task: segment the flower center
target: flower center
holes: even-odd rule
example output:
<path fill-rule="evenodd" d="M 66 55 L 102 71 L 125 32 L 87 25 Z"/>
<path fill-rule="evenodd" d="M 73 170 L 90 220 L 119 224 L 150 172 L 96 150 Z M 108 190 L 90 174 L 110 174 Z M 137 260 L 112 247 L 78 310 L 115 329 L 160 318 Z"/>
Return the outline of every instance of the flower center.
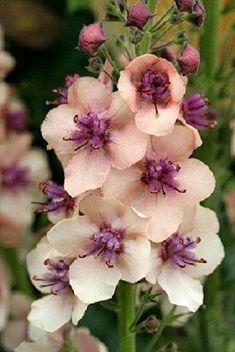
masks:
<path fill-rule="evenodd" d="M 199 236 L 194 240 L 188 236 L 175 233 L 170 237 L 162 243 L 162 247 L 160 251 L 160 256 L 163 261 L 170 261 L 173 266 L 178 266 L 184 269 L 188 265 L 195 265 L 198 263 L 206 263 L 206 260 L 202 258 L 197 258 L 195 254 L 192 250 L 195 249 L 201 240 Z"/>
<path fill-rule="evenodd" d="M 62 212 L 66 212 L 66 214 L 71 210 L 74 208 L 75 200 L 64 190 L 63 186 L 58 185 L 54 182 L 53 181 L 50 181 L 46 182 L 41 182 L 39 185 L 40 190 L 49 198 L 49 201 L 45 203 L 34 202 L 34 204 L 38 204 L 40 206 L 39 207 L 36 211 L 36 213 L 46 213 L 53 212 L 57 213 Z"/>
<path fill-rule="evenodd" d="M 109 119 L 105 118 L 100 119 L 96 113 L 91 112 L 86 115 L 81 116 L 75 115 L 74 122 L 77 128 L 76 130 L 72 132 L 69 138 L 64 138 L 65 141 L 74 141 L 77 146 L 74 150 L 78 150 L 82 147 L 88 145 L 94 149 L 98 149 L 102 148 L 105 144 L 109 142 L 110 138 L 110 134 L 108 130 L 109 126 Z"/>
<path fill-rule="evenodd" d="M 113 229 L 108 225 L 103 225 L 100 229 L 100 231 L 92 235 L 90 244 L 87 248 L 86 253 L 79 257 L 83 258 L 89 255 L 96 255 L 97 257 L 101 256 L 103 261 L 110 267 L 114 267 L 113 266 L 118 256 L 123 253 L 124 248 L 122 242 L 124 235 L 124 231 L 119 229 Z"/>
<path fill-rule="evenodd" d="M 58 294 L 62 294 L 70 288 L 69 281 L 69 275 L 68 277 L 69 268 L 73 261 L 72 259 L 64 259 L 54 260 L 47 258 L 44 263 L 47 267 L 47 272 L 40 277 L 36 275 L 32 279 L 36 281 L 40 281 L 43 283 L 39 286 L 42 288 L 49 287 L 51 287 L 51 293 L 56 295 Z"/>
<path fill-rule="evenodd" d="M 29 186 L 31 183 L 29 179 L 28 170 L 28 168 L 26 167 L 15 164 L 13 164 L 10 166 L 2 169 L 1 172 L 1 182 L 2 186 L 10 189 L 13 191 L 17 191 L 21 189 L 21 188 L 25 188 Z"/>
<path fill-rule="evenodd" d="M 169 87 L 170 83 L 167 75 L 164 73 L 159 72 L 157 73 L 153 71 L 150 70 L 143 74 L 141 81 L 141 84 L 139 88 L 139 91 L 142 96 L 145 100 L 154 104 L 155 105 L 165 105 L 170 101 L 171 97 L 171 95 Z"/>
<path fill-rule="evenodd" d="M 147 160 L 145 172 L 142 174 L 141 181 L 147 184 L 150 192 L 153 193 L 157 193 L 161 191 L 165 195 L 167 191 L 173 190 L 177 191 L 181 193 L 185 193 L 187 191 L 184 189 L 179 189 L 178 182 L 174 179 L 177 175 L 181 167 L 177 164 L 174 164 L 170 161 L 166 159 L 160 159 L 159 161 L 153 160 Z"/>

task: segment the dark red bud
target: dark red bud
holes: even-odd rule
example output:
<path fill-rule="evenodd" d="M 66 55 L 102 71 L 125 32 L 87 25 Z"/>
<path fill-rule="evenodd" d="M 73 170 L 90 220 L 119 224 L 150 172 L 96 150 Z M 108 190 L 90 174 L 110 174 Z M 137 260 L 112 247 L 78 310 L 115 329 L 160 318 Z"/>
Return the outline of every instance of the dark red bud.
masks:
<path fill-rule="evenodd" d="M 140 1 L 140 2 L 134 5 L 127 8 L 127 21 L 126 25 L 128 26 L 132 26 L 142 29 L 148 21 L 152 16 L 152 15 L 147 6 L 143 1 Z"/>
<path fill-rule="evenodd" d="M 199 51 L 190 45 L 188 44 L 186 44 L 183 49 L 181 53 L 178 57 L 177 60 L 179 64 L 181 71 L 182 74 L 185 75 L 193 74 L 197 73 L 200 63 L 200 56 Z"/>
<path fill-rule="evenodd" d="M 105 36 L 101 23 L 95 23 L 84 27 L 81 31 L 79 37 L 79 42 L 78 44 L 79 48 L 86 52 L 86 53 L 90 55 L 94 54 L 98 47 L 104 42 L 105 42 Z"/>

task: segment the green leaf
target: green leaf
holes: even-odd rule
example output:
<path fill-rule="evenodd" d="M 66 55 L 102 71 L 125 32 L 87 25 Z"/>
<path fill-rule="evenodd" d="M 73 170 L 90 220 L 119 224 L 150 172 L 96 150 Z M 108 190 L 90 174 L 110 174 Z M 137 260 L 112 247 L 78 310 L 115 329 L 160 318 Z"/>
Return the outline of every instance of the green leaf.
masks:
<path fill-rule="evenodd" d="M 81 9 L 89 9 L 90 7 L 90 0 L 67 0 L 67 11 L 71 14 L 72 14 Z"/>

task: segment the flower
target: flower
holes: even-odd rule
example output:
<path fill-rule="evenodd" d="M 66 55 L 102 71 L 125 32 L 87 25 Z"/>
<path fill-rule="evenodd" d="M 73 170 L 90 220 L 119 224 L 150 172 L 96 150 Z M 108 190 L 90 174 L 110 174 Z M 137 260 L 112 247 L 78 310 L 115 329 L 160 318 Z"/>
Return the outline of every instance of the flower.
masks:
<path fill-rule="evenodd" d="M 149 54 L 145 54 L 134 59 L 121 73 L 118 85 L 118 89 L 120 94 L 127 103 L 132 111 L 136 113 L 135 118 L 136 124 L 139 129 L 145 133 L 157 136 L 167 135 L 172 132 L 176 120 L 179 116 L 181 101 L 185 92 L 185 82 L 176 70 L 173 64 L 162 58 Z"/>
<path fill-rule="evenodd" d="M 170 303 L 188 308 L 190 311 L 195 312 L 203 302 L 203 292 L 201 283 L 199 279 L 213 272 L 223 259 L 224 255 L 223 245 L 217 234 L 219 230 L 219 224 L 215 213 L 211 210 L 198 205 L 186 209 L 182 222 L 177 230 L 166 240 L 159 244 L 155 244 L 152 246 L 150 270 L 146 278 L 152 284 L 158 283 L 168 296 Z"/>
<path fill-rule="evenodd" d="M 132 112 L 128 108 L 125 102 L 120 96 L 118 92 L 113 93 L 100 81 L 90 77 L 86 77 L 78 79 L 73 86 L 69 89 L 68 100 L 68 105 L 62 105 L 50 111 L 42 125 L 42 131 L 43 137 L 47 140 L 49 148 L 53 148 L 64 164 L 65 170 L 65 190 L 73 197 L 74 197 L 86 191 L 101 187 L 108 175 L 111 166 L 121 169 L 125 169 L 143 157 L 146 151 L 147 143 L 147 136 L 138 130 L 135 125 Z"/>
<path fill-rule="evenodd" d="M 27 321 L 27 316 L 30 310 L 31 302 L 31 298 L 19 292 L 14 292 L 10 298 L 10 305 L 9 312 L 10 316 L 5 328 L 1 336 L 1 342 L 3 347 L 8 351 L 12 351 L 23 341 L 27 338 L 27 333 L 29 328 Z"/>
<path fill-rule="evenodd" d="M 185 126 L 176 126 L 173 132 L 167 136 L 161 137 L 153 137 L 147 155 L 142 161 L 122 172 L 118 170 L 112 169 L 108 178 L 103 187 L 103 193 L 106 197 L 111 195 L 123 202 L 132 206 L 141 213 L 151 217 L 148 228 L 148 234 L 153 242 L 160 242 L 164 240 L 171 234 L 175 232 L 182 220 L 184 208 L 197 203 L 208 197 L 213 192 L 215 185 L 215 180 L 213 174 L 203 162 L 193 158 L 188 159 L 192 153 L 196 146 L 197 141 L 193 131 Z"/>
<path fill-rule="evenodd" d="M 132 6 L 127 7 L 127 20 L 126 25 L 128 26 L 132 26 L 142 29 L 152 16 L 152 15 L 148 8 L 146 4 L 142 0 Z"/>
<path fill-rule="evenodd" d="M 33 302 L 28 318 L 28 319 L 32 325 L 48 332 L 54 332 L 72 319 L 73 324 L 77 324 L 84 314 L 87 307 L 87 305 L 82 302 L 74 295 L 69 282 L 69 276 L 68 278 L 69 269 L 74 259 L 72 256 L 64 256 L 50 246 L 46 238 L 43 238 L 39 243 L 36 248 L 31 251 L 27 256 L 27 265 L 31 280 L 36 288 L 47 295 L 40 299 Z"/>
<path fill-rule="evenodd" d="M 202 130 L 207 128 L 211 128 L 215 126 L 215 122 L 216 116 L 217 114 L 215 110 L 213 113 L 213 110 L 208 110 L 208 100 L 200 93 L 195 93 L 190 96 L 183 99 L 181 110 L 182 116 L 182 120 L 188 124 L 199 130 Z"/>
<path fill-rule="evenodd" d="M 6 245 L 14 245 L 21 240 L 20 232 L 24 232 L 31 223 L 33 218 L 33 214 L 31 202 L 36 196 L 35 189 L 36 184 L 41 177 L 49 178 L 49 172 L 45 153 L 40 148 L 34 148 L 30 149 L 31 138 L 29 134 L 24 133 L 16 136 L 15 134 L 10 135 L 9 138 L 0 145 L 0 228 L 1 226 L 0 237 L 1 241 Z"/>
<path fill-rule="evenodd" d="M 91 335 L 89 330 L 85 328 L 80 328 L 76 329 L 72 329 L 69 331 L 63 331 L 63 329 L 58 330 L 56 333 L 45 334 L 41 337 L 37 339 L 32 339 L 32 342 L 24 342 L 19 345 L 15 350 L 15 352 L 40 352 L 44 350 L 52 352 L 61 352 L 64 346 L 64 343 L 68 342 L 71 347 L 75 350 L 81 352 L 106 352 L 108 351 L 105 345 L 102 343 L 95 337 Z"/>
<path fill-rule="evenodd" d="M 4 329 L 6 325 L 9 311 L 10 291 L 10 281 L 8 269 L 2 259 L 0 257 L 0 331 L 1 333 Z"/>
<path fill-rule="evenodd" d="M 184 76 L 197 73 L 200 63 L 200 56 L 199 51 L 190 45 L 188 44 L 186 44 L 177 59 L 178 62 L 181 70 L 181 72 Z"/>
<path fill-rule="evenodd" d="M 145 238 L 148 219 L 140 217 L 134 210 L 114 199 L 95 196 L 88 196 L 80 202 L 80 211 L 85 215 L 70 219 L 66 219 L 58 223 L 49 231 L 47 236 L 51 246 L 66 256 L 72 256 L 77 258 L 71 265 L 69 271 L 69 282 L 78 298 L 87 303 L 93 303 L 111 298 L 120 279 L 131 283 L 136 282 L 144 277 L 148 267 L 148 259 L 150 251 L 150 246 L 149 241 Z"/>
<path fill-rule="evenodd" d="M 105 36 L 101 23 L 97 22 L 84 27 L 81 31 L 79 37 L 79 42 L 78 44 L 79 48 L 86 52 L 87 54 L 92 55 L 93 55 L 101 44 L 105 42 Z"/>

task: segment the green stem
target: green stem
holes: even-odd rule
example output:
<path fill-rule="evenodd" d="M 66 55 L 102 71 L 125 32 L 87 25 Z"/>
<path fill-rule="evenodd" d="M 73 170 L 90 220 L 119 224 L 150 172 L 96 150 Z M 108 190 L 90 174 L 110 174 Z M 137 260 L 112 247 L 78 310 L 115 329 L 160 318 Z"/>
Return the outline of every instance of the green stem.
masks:
<path fill-rule="evenodd" d="M 204 3 L 207 13 L 207 17 L 204 26 L 202 35 L 200 39 L 200 49 L 202 65 L 201 67 L 205 80 L 206 95 L 213 106 L 216 103 L 217 95 L 215 90 L 218 53 L 219 23 L 221 11 L 220 10 L 221 0 L 205 0 Z M 205 300 L 206 310 L 200 310 L 199 312 L 200 336 L 202 344 L 202 352 L 214 351 L 213 336 L 209 336 L 212 328 L 217 330 L 220 319 L 220 306 L 219 283 L 219 270 L 209 277 L 205 285 Z M 205 136 L 203 146 L 200 152 L 200 159 L 203 160 L 216 174 L 216 160 L 217 156 L 216 149 L 217 130 L 210 130 Z M 217 196 L 218 191 L 218 187 L 211 198 L 205 202 L 205 205 L 217 210 L 219 200 Z M 215 330 L 213 335 L 216 333 Z"/>
<path fill-rule="evenodd" d="M 3 251 L 5 257 L 14 278 L 14 282 L 16 286 L 17 289 L 23 292 L 28 295 L 32 295 L 32 288 L 30 282 L 30 281 L 25 264 L 20 261 L 16 248 L 4 248 Z"/>
<path fill-rule="evenodd" d="M 119 343 L 119 352 L 136 352 L 136 340 L 135 333 L 130 332 L 130 328 L 135 318 L 135 308 L 136 288 L 134 284 L 126 283 L 128 282 L 121 281 L 119 285 Z"/>
<path fill-rule="evenodd" d="M 148 6 L 150 11 L 153 12 L 155 11 L 158 0 L 148 0 Z"/>

